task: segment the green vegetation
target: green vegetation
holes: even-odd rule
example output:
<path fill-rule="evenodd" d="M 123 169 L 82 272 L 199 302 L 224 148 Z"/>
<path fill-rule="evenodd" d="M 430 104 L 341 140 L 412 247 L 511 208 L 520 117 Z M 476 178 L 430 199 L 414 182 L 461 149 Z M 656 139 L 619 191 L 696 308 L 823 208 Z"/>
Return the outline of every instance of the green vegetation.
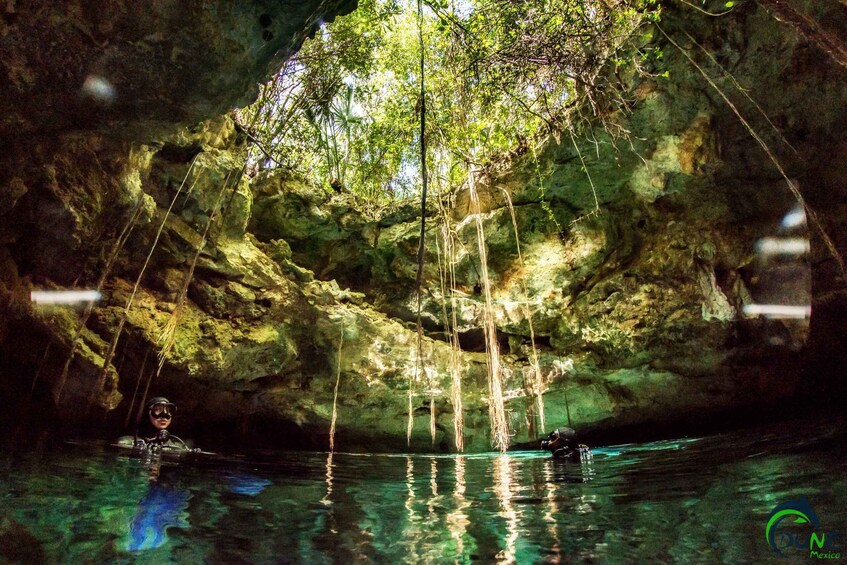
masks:
<path fill-rule="evenodd" d="M 284 168 L 319 181 L 328 190 L 348 190 L 374 203 L 417 194 L 420 189 L 420 48 L 424 46 L 426 129 L 428 178 L 438 192 L 454 188 L 464 183 L 470 170 L 489 167 L 506 153 L 527 151 L 542 135 L 583 128 L 588 120 L 601 122 L 614 136 L 627 133 L 616 126 L 615 114 L 628 109 L 620 79 L 638 70 L 647 56 L 633 40 L 645 21 L 659 17 L 655 0 L 428 0 L 421 8 L 407 0 L 361 0 L 357 12 L 322 27 L 263 89 L 259 101 L 240 112 L 240 121 L 255 142 L 252 158 L 261 168 Z"/>

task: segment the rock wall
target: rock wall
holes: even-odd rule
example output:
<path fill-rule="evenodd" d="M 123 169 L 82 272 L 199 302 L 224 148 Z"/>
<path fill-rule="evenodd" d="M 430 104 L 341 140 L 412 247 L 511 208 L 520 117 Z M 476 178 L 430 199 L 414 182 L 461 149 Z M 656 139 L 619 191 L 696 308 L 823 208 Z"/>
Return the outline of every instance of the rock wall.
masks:
<path fill-rule="evenodd" d="M 253 85 L 300 42 L 321 15 L 350 9 L 342 4 L 307 7 L 255 2 L 236 8 L 189 2 L 178 19 L 165 1 L 142 14 L 128 6 L 52 8 L 6 10 L 2 38 L 9 53 L 0 137 L 11 142 L 0 160 L 0 394 L 10 407 L 3 429 L 22 434 L 28 424 L 53 429 L 60 424 L 104 436 L 130 425 L 146 385 L 180 403 L 179 430 L 207 444 L 226 442 L 325 449 L 336 388 L 339 449 L 405 450 L 410 386 L 413 412 L 412 450 L 452 450 L 451 350 L 442 320 L 456 312 L 467 450 L 489 449 L 487 376 L 481 321 L 483 304 L 476 230 L 466 190 L 429 211 L 423 309 L 423 370 L 418 370 L 414 291 L 420 218 L 416 203 L 402 202 L 373 215 L 348 195 L 326 195 L 306 181 L 268 172 L 251 179 L 243 175 L 245 136 L 228 117 L 209 119 L 250 98 Z M 843 275 L 814 225 L 784 226 L 799 203 L 772 162 L 719 93 L 724 92 L 799 188 L 841 256 L 847 244 L 843 218 L 846 80 L 830 52 L 751 1 L 716 19 L 673 8 L 643 42 L 663 52 L 644 64 L 648 75 L 623 75 L 632 95 L 630 107 L 606 117 L 606 123 L 631 132 L 625 139 L 597 129 L 590 138 L 550 138 L 538 154 L 518 152 L 479 179 L 483 221 L 512 441 L 534 441 L 539 416 L 529 395 L 535 337 L 547 427 L 567 423 L 598 433 L 644 426 L 666 429 L 682 422 L 704 431 L 725 413 L 837 388 L 836 369 L 845 356 Z M 37 307 L 28 300 L 31 288 L 94 288 L 102 279 L 103 298 L 82 326 L 85 310 Z M 811 301 L 814 314 L 810 320 L 771 320 L 742 314 L 746 304 L 771 303 L 804 306 Z M 439 262 L 445 225 L 461 243 L 455 258 L 456 295 L 443 291 Z M 810 255 L 762 257 L 762 241 L 811 238 Z M 797 1 L 794 7 L 826 22 L 843 21 L 844 7 Z M 729 71 L 782 133 L 783 140 L 716 64 Z M 714 87 L 661 32 L 666 31 L 711 77 Z M 51 36 L 67 47 L 48 58 Z M 430 411 L 435 408 L 436 437 L 430 438 Z M 119 326 L 124 328 L 112 356 L 111 344 Z M 168 26 L 189 23 L 181 34 Z M 166 328 L 178 321 L 171 340 Z"/>
<path fill-rule="evenodd" d="M 175 124 L 191 125 L 252 102 L 258 94 L 258 86 L 315 30 L 318 23 L 354 9 L 355 1 L 287 2 L 260 0 L 248 2 L 156 0 L 144 3 L 71 0 L 60 3 L 45 1 L 29 3 L 6 2 L 0 24 L 0 47 L 4 52 L 0 139 L 18 139 L 22 136 L 53 136 L 66 131 L 100 129 L 114 136 L 144 141 L 159 131 L 172 132 Z"/>
<path fill-rule="evenodd" d="M 592 139 L 550 139 L 539 154 L 519 153 L 484 177 L 481 192 L 485 235 L 498 331 L 506 365 L 506 385 L 516 442 L 526 440 L 525 375 L 531 372 L 530 319 L 541 361 L 548 423 L 568 421 L 594 431 L 632 425 L 662 428 L 671 423 L 695 430 L 719 426 L 728 409 L 773 407 L 796 410 L 810 394 L 817 399 L 840 386 L 834 368 L 845 352 L 835 325 L 843 294 L 843 276 L 821 235 L 823 230 L 843 257 L 844 235 L 838 203 L 820 204 L 818 197 L 843 193 L 831 161 L 819 168 L 814 156 L 824 138 L 828 147 L 838 147 L 845 87 L 837 62 L 814 42 L 797 36 L 764 7 L 748 3 L 724 18 L 710 18 L 691 12 L 668 11 L 660 25 L 679 45 L 670 44 L 658 27 L 647 45 L 663 49 L 661 60 L 652 62 L 652 76 L 633 79 L 631 107 L 609 118 L 614 126 L 631 132 L 626 139 L 595 131 Z M 414 284 L 420 215 L 413 203 L 403 203 L 375 218 L 357 210 L 348 196 L 324 196 L 300 180 L 271 175 L 254 181 L 255 204 L 250 229 L 262 240 L 286 239 L 296 262 L 363 294 L 378 310 L 409 325 L 415 320 Z M 483 307 L 475 227 L 466 190 L 447 203 L 449 222 L 430 209 L 423 325 L 431 338 L 444 341 L 442 303 L 451 304 L 440 286 L 438 264 L 445 223 L 456 231 L 463 247 L 455 265 L 459 295 L 456 308 L 463 350 L 479 354 L 483 349 L 481 314 Z M 814 318 L 784 319 L 744 313 L 761 305 L 807 307 L 812 304 Z M 803 206 L 766 152 L 771 152 L 820 224 L 789 224 Z M 773 254 L 768 247 L 788 240 L 811 246 L 810 255 Z M 832 23 L 819 4 L 807 4 L 803 9 Z M 518 230 L 522 262 L 517 253 L 514 231 Z M 815 106 L 811 114 L 800 109 L 807 102 Z"/>

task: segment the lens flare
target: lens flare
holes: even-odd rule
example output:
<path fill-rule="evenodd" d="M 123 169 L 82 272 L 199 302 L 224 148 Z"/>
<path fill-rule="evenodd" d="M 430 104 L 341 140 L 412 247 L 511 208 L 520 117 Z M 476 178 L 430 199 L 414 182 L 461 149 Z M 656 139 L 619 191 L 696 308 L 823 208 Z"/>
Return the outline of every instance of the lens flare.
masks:
<path fill-rule="evenodd" d="M 46 305 L 44 304 L 65 305 L 81 304 L 99 301 L 102 297 L 101 292 L 94 290 L 53 291 L 47 291 L 33 290 L 31 293 L 31 301 L 37 304 Z"/>

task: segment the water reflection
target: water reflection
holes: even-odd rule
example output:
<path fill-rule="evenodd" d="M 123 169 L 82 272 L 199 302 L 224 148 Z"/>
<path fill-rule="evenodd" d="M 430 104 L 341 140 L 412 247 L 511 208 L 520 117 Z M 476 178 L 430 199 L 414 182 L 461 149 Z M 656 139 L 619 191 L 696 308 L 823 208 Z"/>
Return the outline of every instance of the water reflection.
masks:
<path fill-rule="evenodd" d="M 0 535 L 38 541 L 34 550 L 49 562 L 122 561 L 139 556 L 145 560 L 191 562 L 282 562 L 327 563 L 364 561 L 397 563 L 682 562 L 745 563 L 772 559 L 772 551 L 765 541 L 764 528 L 770 511 L 781 502 L 806 496 L 826 527 L 838 530 L 847 524 L 847 444 L 844 419 L 822 425 L 766 429 L 690 441 L 670 441 L 596 449 L 591 466 L 556 463 L 543 452 L 449 456 L 368 456 L 345 454 L 281 454 L 271 463 L 251 464 L 241 461 L 161 466 L 158 481 L 152 484 L 141 462 L 106 453 L 62 452 L 14 462 L 1 455 L 0 491 L 10 524 Z"/>
<path fill-rule="evenodd" d="M 495 459 L 494 490 L 500 502 L 501 509 L 500 516 L 504 518 L 506 526 L 505 548 L 496 555 L 499 562 L 510 563 L 515 563 L 515 545 L 518 538 L 518 516 L 512 504 L 512 471 L 511 464 L 513 460 L 504 454 Z"/>
<path fill-rule="evenodd" d="M 406 538 L 413 544 L 418 532 L 418 525 L 419 520 L 415 508 L 415 497 L 414 486 L 415 482 L 414 467 L 414 462 L 412 457 L 406 457 L 406 484 L 407 496 L 405 506 L 407 513 L 407 521 L 408 527 L 406 532 Z"/>
<path fill-rule="evenodd" d="M 167 540 L 166 529 L 171 528 L 190 528 L 187 511 L 189 499 L 189 493 L 178 488 L 157 482 L 153 482 L 148 493 L 139 503 L 138 512 L 133 519 L 130 525 L 129 537 L 126 548 L 132 552 L 154 549 L 163 546 Z"/>
<path fill-rule="evenodd" d="M 454 541 L 453 551 L 452 552 L 454 556 L 461 556 L 465 554 L 465 538 L 469 524 L 467 510 L 469 503 L 465 496 L 466 487 L 465 482 L 465 459 L 460 455 L 455 458 L 454 463 L 454 470 L 455 480 L 452 497 L 453 497 L 454 508 L 448 513 L 446 521 L 451 536 Z"/>
<path fill-rule="evenodd" d="M 544 461 L 543 470 L 545 498 L 544 512 L 543 517 L 547 527 L 548 537 L 550 541 L 550 551 L 555 554 L 559 554 L 561 549 L 558 544 L 558 524 L 559 508 L 555 491 L 555 486 L 553 482 L 553 470 L 554 460 L 550 458 Z"/>
<path fill-rule="evenodd" d="M 238 471 L 240 472 L 227 472 L 222 475 L 229 487 L 230 492 L 242 495 L 255 497 L 261 493 L 271 482 L 268 480 L 250 473 Z"/>
<path fill-rule="evenodd" d="M 331 498 L 333 486 L 333 453 L 331 450 L 327 455 L 325 475 L 326 493 L 321 502 L 326 505 L 332 504 Z"/>

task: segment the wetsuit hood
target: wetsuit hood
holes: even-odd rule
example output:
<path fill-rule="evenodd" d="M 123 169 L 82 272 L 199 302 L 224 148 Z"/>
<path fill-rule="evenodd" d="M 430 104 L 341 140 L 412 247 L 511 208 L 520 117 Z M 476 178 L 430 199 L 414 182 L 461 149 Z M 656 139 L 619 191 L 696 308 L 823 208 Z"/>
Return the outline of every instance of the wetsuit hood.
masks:
<path fill-rule="evenodd" d="M 170 402 L 167 398 L 163 397 L 154 397 L 148 401 L 146 407 L 148 411 L 152 409 L 156 404 L 162 404 L 172 411 L 175 411 L 177 407 L 174 403 Z"/>

